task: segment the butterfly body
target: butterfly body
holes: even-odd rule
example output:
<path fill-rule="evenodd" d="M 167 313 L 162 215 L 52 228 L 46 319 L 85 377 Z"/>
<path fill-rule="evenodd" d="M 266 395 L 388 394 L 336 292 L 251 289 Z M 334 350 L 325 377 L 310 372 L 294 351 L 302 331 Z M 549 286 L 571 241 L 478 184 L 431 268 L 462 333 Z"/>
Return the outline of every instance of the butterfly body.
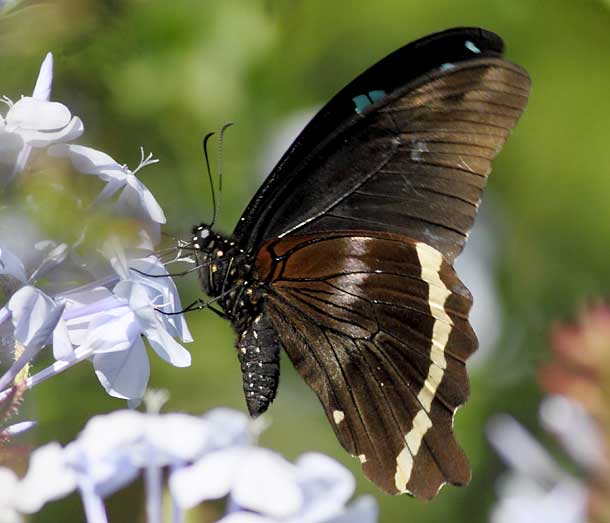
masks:
<path fill-rule="evenodd" d="M 257 416 L 266 410 L 275 397 L 279 381 L 279 359 L 280 345 L 263 305 L 263 285 L 253 271 L 254 264 L 232 239 L 217 233 L 205 224 L 200 224 L 192 229 L 192 240 L 196 248 L 197 263 L 201 266 L 198 272 L 202 288 L 207 295 L 218 300 L 224 315 L 230 322 L 237 335 L 236 347 L 242 373 L 244 394 L 249 412 L 252 416 Z"/>
<path fill-rule="evenodd" d="M 452 267 L 471 229 L 492 162 L 526 106 L 530 83 L 526 71 L 502 58 L 503 43 L 497 35 L 477 28 L 457 28 L 425 37 L 392 53 L 347 85 L 312 119 L 257 192 L 230 237 L 219 236 L 204 225 L 192 229 L 203 291 L 217 300 L 235 330 L 248 410 L 255 416 L 265 411 L 275 396 L 279 378 L 279 351 L 285 350 L 300 375 L 317 395 L 341 445 L 362 462 L 365 474 L 388 494 L 408 493 L 431 499 L 445 483 L 464 485 L 470 478 L 470 467 L 453 434 L 453 416 L 470 395 L 465 363 L 478 344 L 467 317 L 473 300 Z"/>

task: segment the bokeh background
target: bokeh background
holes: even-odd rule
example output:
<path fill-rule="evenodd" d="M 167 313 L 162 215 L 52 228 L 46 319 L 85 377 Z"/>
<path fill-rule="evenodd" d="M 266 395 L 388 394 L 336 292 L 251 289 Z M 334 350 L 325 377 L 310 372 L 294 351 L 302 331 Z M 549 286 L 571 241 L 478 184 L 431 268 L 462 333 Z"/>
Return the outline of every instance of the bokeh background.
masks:
<path fill-rule="evenodd" d="M 13 98 L 32 89 L 43 54 L 52 50 L 56 58 L 53 99 L 62 102 L 83 119 L 86 131 L 80 142 L 102 150 L 135 168 L 141 144 L 162 160 L 140 174 L 166 211 L 169 233 L 186 236 L 192 224 L 211 217 L 210 191 L 201 156 L 201 136 L 231 120 L 237 124 L 227 131 L 224 147 L 224 183 L 219 227 L 228 233 L 277 156 L 311 114 L 352 78 L 385 54 L 422 35 L 453 26 L 476 25 L 498 32 L 506 41 L 508 58 L 528 69 L 534 89 L 526 113 L 494 166 L 474 240 L 459 264 L 477 302 L 474 324 L 482 339 L 482 352 L 471 363 L 472 398 L 456 417 L 456 432 L 473 466 L 473 480 L 467 488 L 446 487 L 432 503 L 382 495 L 362 477 L 358 463 L 341 451 L 317 401 L 285 358 L 279 395 L 268 414 L 272 422 L 261 442 L 291 458 L 314 449 L 334 456 L 354 471 L 360 493 L 373 493 L 381 504 L 381 522 L 487 522 L 496 499 L 495 480 L 505 468 L 486 442 L 485 427 L 493 413 L 510 412 L 553 449 L 554 444 L 538 427 L 538 405 L 542 394 L 537 377 L 539 366 L 549 358 L 548 330 L 556 321 L 571 317 L 586 301 L 608 295 L 610 280 L 610 2 L 602 0 L 347 0 L 221 0 L 59 0 L 21 2 L 0 16 L 0 92 Z M 240 374 L 229 324 L 207 311 L 188 316 L 196 342 L 192 343 L 193 367 L 177 369 L 152 358 L 151 386 L 170 390 L 169 409 L 199 413 L 219 405 L 244 409 Z M 123 407 L 123 402 L 108 397 L 84 364 L 32 391 L 24 408 L 41 423 L 33 436 L 36 444 L 71 440 L 91 415 Z M 138 484 L 110 500 L 110 520 L 118 522 L 144 520 Z M 49 505 L 33 522 L 81 521 L 80 503 L 75 497 Z M 198 296 L 195 276 L 179 279 L 185 303 Z M 212 521 L 220 508 L 212 506 L 192 515 L 192 521 Z"/>

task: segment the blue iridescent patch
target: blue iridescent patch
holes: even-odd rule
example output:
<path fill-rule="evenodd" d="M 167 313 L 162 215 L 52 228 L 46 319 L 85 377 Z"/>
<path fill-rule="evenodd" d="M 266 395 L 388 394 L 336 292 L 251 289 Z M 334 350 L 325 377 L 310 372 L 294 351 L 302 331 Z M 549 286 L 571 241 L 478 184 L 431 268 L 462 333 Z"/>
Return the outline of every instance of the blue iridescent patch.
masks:
<path fill-rule="evenodd" d="M 469 50 L 474 53 L 479 54 L 481 53 L 480 49 L 471 41 L 467 40 L 464 45 Z"/>
<path fill-rule="evenodd" d="M 373 103 L 378 101 L 382 99 L 385 95 L 385 91 L 381 90 L 373 90 L 368 93 L 368 95 L 372 101 Z"/>
<path fill-rule="evenodd" d="M 381 90 L 374 90 L 366 94 L 356 96 L 352 98 L 355 105 L 355 111 L 360 114 L 370 105 L 382 99 L 386 95 L 385 91 Z"/>
<path fill-rule="evenodd" d="M 443 71 L 451 70 L 451 69 L 455 68 L 455 64 L 449 63 L 445 63 L 440 66 L 440 70 Z"/>
<path fill-rule="evenodd" d="M 370 105 L 372 103 L 367 95 L 358 95 L 352 99 L 356 106 L 355 110 L 356 110 L 357 113 L 362 113 L 366 107 Z"/>

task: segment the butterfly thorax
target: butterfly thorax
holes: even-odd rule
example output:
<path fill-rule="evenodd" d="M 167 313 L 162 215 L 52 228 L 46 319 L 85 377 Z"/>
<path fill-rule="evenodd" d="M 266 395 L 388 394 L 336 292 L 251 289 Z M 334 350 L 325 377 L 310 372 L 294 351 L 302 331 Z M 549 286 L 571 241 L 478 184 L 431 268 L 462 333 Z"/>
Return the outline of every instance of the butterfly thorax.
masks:
<path fill-rule="evenodd" d="M 248 259 L 247 255 L 243 253 L 232 239 L 216 232 L 204 224 L 193 227 L 192 245 L 195 249 L 196 260 L 199 267 L 198 272 L 200 283 L 205 293 L 212 298 L 216 298 L 225 315 L 234 325 L 238 331 L 246 322 L 258 313 L 257 299 L 254 295 L 254 285 L 251 278 L 252 266 Z"/>
<path fill-rule="evenodd" d="M 263 309 L 263 286 L 253 276 L 253 264 L 246 253 L 241 250 L 233 239 L 214 232 L 209 226 L 203 224 L 193 227 L 192 245 L 195 249 L 195 256 L 199 267 L 198 274 L 202 288 L 206 294 L 212 298 L 218 298 L 217 304 L 222 308 L 222 313 L 231 323 L 238 336 L 236 346 L 242 372 L 244 391 L 249 412 L 255 416 L 265 411 L 275 396 L 279 379 L 279 361 L 280 343 L 274 331 L 270 319 Z"/>

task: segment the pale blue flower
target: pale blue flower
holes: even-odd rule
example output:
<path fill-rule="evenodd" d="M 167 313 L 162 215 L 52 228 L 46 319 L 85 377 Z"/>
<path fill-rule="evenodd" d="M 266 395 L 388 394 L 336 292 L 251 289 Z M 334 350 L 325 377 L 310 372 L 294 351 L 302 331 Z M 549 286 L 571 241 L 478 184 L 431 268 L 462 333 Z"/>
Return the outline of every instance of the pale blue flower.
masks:
<path fill-rule="evenodd" d="M 230 496 L 232 511 L 220 521 L 233 523 L 250 521 L 264 523 L 324 523 L 332 521 L 351 523 L 371 523 L 376 521 L 377 510 L 373 501 L 367 498 L 350 507 L 345 506 L 354 491 L 354 479 L 347 469 L 331 458 L 320 454 L 305 454 L 293 465 L 273 451 L 256 447 L 234 447 L 206 453 L 192 465 L 173 471 L 170 476 L 170 491 L 177 504 L 184 509 L 193 507 L 206 500 Z"/>
<path fill-rule="evenodd" d="M 48 502 L 62 498 L 74 491 L 76 487 L 76 476 L 66 462 L 63 450 L 58 443 L 50 443 L 37 449 L 31 454 L 27 472 L 23 478 L 18 478 L 12 470 L 0 466 L 0 522 L 22 522 L 21 514 L 32 514 L 39 511 Z"/>
<path fill-rule="evenodd" d="M 49 101 L 51 93 L 53 77 L 53 55 L 49 52 L 46 56 L 41 66 L 32 96 L 33 99 L 45 101 Z M 32 147 L 30 144 L 26 144 L 20 152 L 15 164 L 14 175 L 20 172 L 24 169 L 31 152 Z"/>
<path fill-rule="evenodd" d="M 142 168 L 158 161 L 149 156 L 145 158 L 142 150 L 142 157 L 139 165 L 133 172 L 125 165 L 121 165 L 105 153 L 85 146 L 60 144 L 49 148 L 48 153 L 53 156 L 68 158 L 76 170 L 82 173 L 99 177 L 106 185 L 97 198 L 98 203 L 107 200 L 120 191 L 116 204 L 116 209 L 129 216 L 146 221 L 162 224 L 166 222 L 165 214 L 150 191 L 135 175 Z"/>
<path fill-rule="evenodd" d="M 1 430 L 0 433 L 4 436 L 12 437 L 20 435 L 33 429 L 37 424 L 37 422 L 30 420 L 18 422 L 8 426 Z"/>
<path fill-rule="evenodd" d="M 11 470 L 5 467 L 0 466 L 0 520 L 4 523 L 21 523 L 23 520 L 15 505 L 17 500 L 16 495 L 17 494 L 18 478 L 16 474 Z"/>
<path fill-rule="evenodd" d="M 0 115 L 0 162 L 0 179 L 7 183 L 24 168 L 31 148 L 42 148 L 50 145 L 74 140 L 82 134 L 84 128 L 81 120 L 77 117 L 73 117 L 67 107 L 60 103 L 37 99 L 33 97 L 24 97 L 14 103 L 7 99 L 4 100 L 10 108 L 4 117 Z"/>
<path fill-rule="evenodd" d="M 58 443 L 50 443 L 37 449 L 31 454 L 27 473 L 19 482 L 17 490 L 17 506 L 22 513 L 34 513 L 39 511 L 45 503 L 64 497 L 76 489 L 76 476 L 66 461 L 64 451 Z"/>
<path fill-rule="evenodd" d="M 118 243 L 108 243 L 104 250 L 110 259 L 106 262 L 108 269 L 115 269 L 115 273 L 75 289 L 48 296 L 41 290 L 29 285 L 24 286 L 12 295 L 8 304 L 0 309 L 0 325 L 11 319 L 15 327 L 2 338 L 8 340 L 6 350 L 12 349 L 16 340 L 27 349 L 0 380 L 0 390 L 7 388 L 21 369 L 44 346 L 52 341 L 55 363 L 27 379 L 26 383 L 29 388 L 85 359 L 91 359 L 98 379 L 109 394 L 136 403 L 142 398 L 149 379 L 150 367 L 147 352 L 142 337 L 146 337 L 154 351 L 171 364 L 180 367 L 191 365 L 190 354 L 175 338 L 187 343 L 193 340 L 183 315 L 167 315 L 158 311 L 175 312 L 182 308 L 175 284 L 170 277 L 152 278 L 145 274 L 165 276 L 167 272 L 161 261 L 152 255 L 144 258 L 129 259 Z M 20 260 L 6 249 L 0 250 L 1 267 L 21 284 L 21 280 L 30 281 L 48 273 L 66 259 L 70 250 L 64 244 L 56 245 L 51 242 L 40 242 L 46 253 L 38 266 L 29 277 Z"/>
<path fill-rule="evenodd" d="M 0 391 L 10 386 L 21 369 L 47 344 L 63 312 L 63 305 L 59 304 L 40 290 L 31 286 L 24 286 L 12 295 L 7 305 L 0 309 L 0 324 L 10 315 L 13 326 L 12 339 L 22 346 L 23 351 L 17 360 L 11 367 L 0 379 Z"/>
<path fill-rule="evenodd" d="M 7 275 L 12 277 L 25 284 L 27 277 L 24 265 L 20 259 L 6 247 L 0 245 L 0 275 Z"/>
<path fill-rule="evenodd" d="M 33 92 L 32 97 L 39 100 L 50 100 L 53 78 L 53 57 L 52 53 L 48 52 L 41 65 L 39 73 Z"/>

